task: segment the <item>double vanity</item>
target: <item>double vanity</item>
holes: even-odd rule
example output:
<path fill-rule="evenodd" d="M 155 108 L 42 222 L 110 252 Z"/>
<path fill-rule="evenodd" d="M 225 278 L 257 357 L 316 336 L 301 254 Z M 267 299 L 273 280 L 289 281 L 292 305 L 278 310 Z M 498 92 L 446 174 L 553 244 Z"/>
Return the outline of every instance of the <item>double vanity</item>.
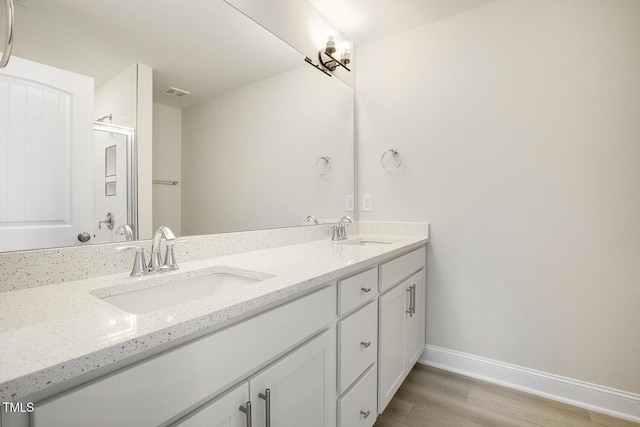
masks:
<path fill-rule="evenodd" d="M 180 260 L 180 270 L 131 279 L 128 272 L 0 293 L 1 323 L 0 397 L 3 402 L 13 402 L 13 411 L 3 404 L 1 427 L 30 426 L 276 426 L 335 427 L 372 426 L 378 414 L 383 411 L 424 349 L 425 307 L 425 245 L 428 241 L 428 227 L 420 234 L 397 227 L 361 227 L 358 234 L 336 243 L 326 238 L 195 260 Z"/>

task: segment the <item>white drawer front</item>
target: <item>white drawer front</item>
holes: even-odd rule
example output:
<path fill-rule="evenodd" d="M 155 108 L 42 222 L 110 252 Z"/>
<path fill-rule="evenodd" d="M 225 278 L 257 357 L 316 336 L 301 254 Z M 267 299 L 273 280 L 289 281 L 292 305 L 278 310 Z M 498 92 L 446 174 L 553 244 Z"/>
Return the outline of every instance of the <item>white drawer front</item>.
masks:
<path fill-rule="evenodd" d="M 66 427 L 135 426 L 159 425 L 222 388 L 237 381 L 250 371 L 260 366 L 301 342 L 330 323 L 335 319 L 336 295 L 335 287 L 331 286 L 241 322 L 237 324 L 176 348 L 37 404 L 35 412 L 31 414 L 32 427 L 62 426 Z"/>
<path fill-rule="evenodd" d="M 338 391 L 341 395 L 377 358 L 377 346 L 378 304 L 376 300 L 338 323 L 339 361 L 338 366 Z"/>
<path fill-rule="evenodd" d="M 380 288 L 380 292 L 383 292 L 418 270 L 425 266 L 425 248 L 423 247 L 418 249 L 380 265 L 380 280 L 379 284 Z"/>
<path fill-rule="evenodd" d="M 376 268 L 373 268 L 338 282 L 338 314 L 341 315 L 347 313 L 355 308 L 364 304 L 377 296 L 377 290 L 378 272 Z"/>
<path fill-rule="evenodd" d="M 376 405 L 377 405 L 376 395 L 377 389 L 377 366 L 373 365 L 348 393 L 338 400 L 338 427 L 371 427 L 375 423 L 377 415 Z"/>

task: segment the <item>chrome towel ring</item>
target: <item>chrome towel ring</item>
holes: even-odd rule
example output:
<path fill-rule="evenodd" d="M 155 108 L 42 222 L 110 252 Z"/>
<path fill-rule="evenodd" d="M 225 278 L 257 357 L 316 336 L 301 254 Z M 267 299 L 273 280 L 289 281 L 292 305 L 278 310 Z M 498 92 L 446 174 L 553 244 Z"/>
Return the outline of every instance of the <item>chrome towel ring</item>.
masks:
<path fill-rule="evenodd" d="M 403 160 L 402 156 L 399 152 L 399 150 L 395 148 L 391 148 L 383 153 L 381 157 L 381 163 L 383 168 L 388 171 L 394 171 L 398 169 L 402 164 Z M 387 167 L 387 164 L 385 164 L 385 160 L 389 155 L 390 154 L 391 154 L 391 158 L 396 159 L 397 164 L 393 167 Z"/>
<path fill-rule="evenodd" d="M 316 172 L 320 175 L 326 175 L 330 172 L 332 167 L 331 160 L 329 156 L 322 156 L 317 160 L 316 165 Z M 324 164 L 324 168 L 321 167 L 322 164 Z"/>
<path fill-rule="evenodd" d="M 8 63 L 11 56 L 12 47 L 13 43 L 14 13 L 14 9 L 13 0 L 5 0 L 6 8 L 6 17 L 7 21 L 6 26 L 6 37 L 3 50 L 2 57 L 0 60 L 0 68 L 5 68 Z"/>

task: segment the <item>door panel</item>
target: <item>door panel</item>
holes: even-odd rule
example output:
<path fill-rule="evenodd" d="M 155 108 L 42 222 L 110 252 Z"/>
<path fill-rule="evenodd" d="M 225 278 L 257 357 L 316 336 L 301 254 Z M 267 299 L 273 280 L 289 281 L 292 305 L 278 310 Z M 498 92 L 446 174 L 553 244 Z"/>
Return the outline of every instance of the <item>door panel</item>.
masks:
<path fill-rule="evenodd" d="M 92 143 L 93 79 L 88 77 L 14 57 L 8 66 L 0 72 L 0 152 L 8 154 L 0 157 L 0 251 L 80 244 L 77 238 L 78 232 L 92 232 L 93 199 L 92 194 Z"/>
<path fill-rule="evenodd" d="M 303 346 L 250 380 L 251 400 L 253 408 L 253 425 L 259 427 L 266 426 L 266 400 L 260 397 L 261 392 L 264 396 L 267 389 L 270 391 L 271 425 L 281 427 L 333 427 L 336 422 L 336 407 L 335 330 L 331 329 Z"/>
<path fill-rule="evenodd" d="M 403 283 L 394 288 L 379 299 L 379 354 L 378 361 L 379 373 L 378 412 L 382 413 L 405 377 L 405 323 L 409 315 L 406 312 L 409 300 L 409 294 L 406 290 L 410 285 Z"/>
<path fill-rule="evenodd" d="M 406 284 L 410 286 L 415 284 L 415 313 L 407 319 L 406 327 L 405 354 L 405 371 L 410 371 L 424 350 L 425 338 L 425 313 L 424 309 L 425 287 L 425 273 L 423 269 L 407 280 Z"/>

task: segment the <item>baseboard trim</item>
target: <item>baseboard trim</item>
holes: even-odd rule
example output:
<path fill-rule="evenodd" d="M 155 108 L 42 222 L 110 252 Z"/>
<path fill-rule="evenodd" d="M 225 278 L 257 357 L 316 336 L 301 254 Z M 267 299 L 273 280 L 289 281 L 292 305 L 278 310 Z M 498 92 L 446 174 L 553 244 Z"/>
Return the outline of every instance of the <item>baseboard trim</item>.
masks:
<path fill-rule="evenodd" d="M 448 349 L 430 345 L 426 345 L 423 353 L 418 363 L 446 370 L 526 392 L 565 403 L 636 422 L 640 422 L 640 395 L 552 374 Z"/>

